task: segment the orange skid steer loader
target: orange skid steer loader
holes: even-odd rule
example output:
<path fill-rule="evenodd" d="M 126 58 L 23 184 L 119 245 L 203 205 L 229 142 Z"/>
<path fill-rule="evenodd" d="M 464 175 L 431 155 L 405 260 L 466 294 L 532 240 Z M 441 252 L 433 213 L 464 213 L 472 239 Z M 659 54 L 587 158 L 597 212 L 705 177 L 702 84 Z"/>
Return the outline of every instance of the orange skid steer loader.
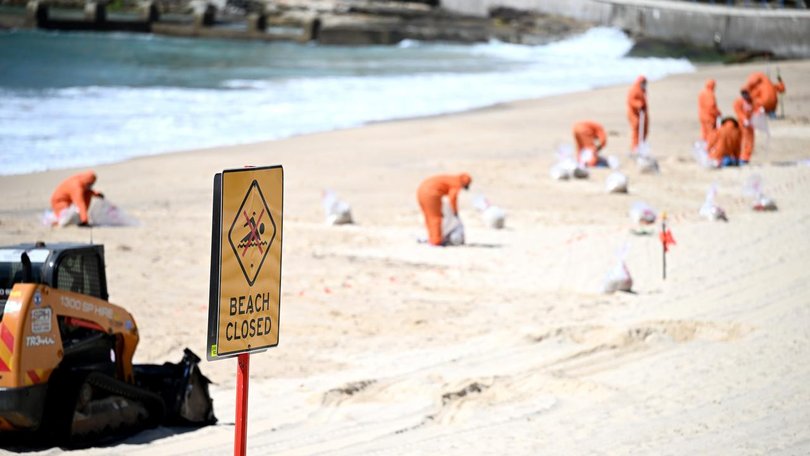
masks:
<path fill-rule="evenodd" d="M 37 243 L 0 248 L 0 446 L 33 443 L 81 447 L 110 441 L 156 425 L 200 426 L 216 423 L 208 387 L 209 381 L 198 368 L 199 357 L 186 348 L 181 362 L 158 365 L 133 365 L 132 360 L 139 338 L 137 325 L 131 314 L 124 309 L 108 302 L 103 246 L 63 243 L 48 245 Z"/>

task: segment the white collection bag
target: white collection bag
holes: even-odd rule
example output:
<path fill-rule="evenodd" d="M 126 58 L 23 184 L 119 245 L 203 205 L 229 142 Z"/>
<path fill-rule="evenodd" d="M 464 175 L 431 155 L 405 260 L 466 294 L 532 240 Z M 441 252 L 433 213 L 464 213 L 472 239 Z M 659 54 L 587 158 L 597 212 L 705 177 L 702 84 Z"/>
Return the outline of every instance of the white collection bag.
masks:
<path fill-rule="evenodd" d="M 106 198 L 92 198 L 88 211 L 88 221 L 91 226 L 139 226 L 138 220 L 133 217 L 128 215 L 124 210 L 110 201 Z M 57 218 L 51 210 L 46 210 L 41 218 L 43 225 L 63 227 L 74 225 L 79 225 L 81 221 L 79 211 L 75 205 L 71 204 L 68 208 L 63 209 Z"/>
<path fill-rule="evenodd" d="M 475 196 L 473 203 L 474 207 L 481 213 L 484 222 L 487 227 L 494 229 L 502 229 L 505 225 L 505 219 L 506 213 L 502 208 L 492 205 L 487 198 L 482 195 Z"/>
<path fill-rule="evenodd" d="M 699 215 L 711 221 L 723 221 L 727 223 L 728 219 L 724 210 L 715 204 L 715 199 L 717 192 L 717 185 L 713 183 L 707 192 L 704 202 L 699 211 Z"/>
<path fill-rule="evenodd" d="M 657 220 L 657 211 L 644 201 L 637 201 L 630 207 L 629 215 L 631 219 L 635 224 L 642 225 L 651 225 Z"/>
<path fill-rule="evenodd" d="M 322 196 L 322 203 L 325 215 L 325 220 L 328 225 L 333 225 L 352 224 L 353 222 L 350 205 L 344 201 L 340 200 L 334 192 L 330 190 L 324 190 Z"/>
<path fill-rule="evenodd" d="M 609 271 L 605 278 L 603 286 L 603 292 L 609 294 L 618 291 L 630 292 L 632 290 L 633 280 L 627 267 L 625 261 L 627 253 L 628 247 L 626 246 L 621 249 L 617 255 L 616 261 L 614 265 Z"/>
<path fill-rule="evenodd" d="M 608 164 L 611 169 L 611 173 L 606 177 L 606 193 L 627 193 L 629 181 L 627 176 L 619 171 L 620 163 L 617 157 L 611 156 L 607 158 Z"/>
<path fill-rule="evenodd" d="M 777 210 L 777 205 L 773 199 L 764 194 L 763 189 L 762 179 L 757 173 L 749 177 L 743 187 L 743 195 L 752 199 L 752 209 L 758 211 L 773 211 Z"/>
<path fill-rule="evenodd" d="M 645 112 L 641 112 L 639 126 L 639 143 L 637 147 L 636 163 L 640 173 L 645 174 L 654 174 L 659 172 L 659 168 L 657 160 L 652 156 L 650 145 L 643 133 L 643 129 L 645 118 Z"/>
<path fill-rule="evenodd" d="M 708 146 L 706 142 L 702 140 L 698 140 L 693 145 L 692 154 L 698 164 L 702 167 L 709 169 L 715 169 L 719 167 L 720 163 L 716 160 L 711 159 L 709 155 Z"/>
<path fill-rule="evenodd" d="M 449 246 L 457 246 L 465 244 L 465 236 L 464 227 L 459 217 L 454 214 L 449 202 L 446 198 L 443 198 L 442 203 L 443 218 L 442 219 L 442 245 Z"/>
<path fill-rule="evenodd" d="M 589 177 L 588 169 L 577 163 L 575 159 L 572 146 L 567 144 L 559 147 L 556 153 L 556 162 L 552 167 L 550 171 L 550 176 L 555 180 L 567 180 L 571 178 L 576 178 L 581 179 Z"/>

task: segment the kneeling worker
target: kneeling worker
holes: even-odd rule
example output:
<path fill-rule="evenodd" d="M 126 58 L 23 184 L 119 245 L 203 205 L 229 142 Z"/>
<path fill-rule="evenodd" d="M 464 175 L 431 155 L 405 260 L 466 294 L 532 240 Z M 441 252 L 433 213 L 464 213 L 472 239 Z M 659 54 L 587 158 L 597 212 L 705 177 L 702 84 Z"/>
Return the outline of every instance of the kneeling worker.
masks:
<path fill-rule="evenodd" d="M 722 122 L 720 127 L 712 137 L 710 143 L 708 144 L 709 156 L 718 167 L 737 166 L 739 161 L 742 143 L 742 132 L 735 118 L 727 117 Z"/>
<path fill-rule="evenodd" d="M 606 134 L 604 128 L 599 123 L 592 121 L 580 121 L 573 125 L 573 133 L 576 144 L 576 155 L 577 163 L 591 167 L 598 166 L 607 166 L 606 160 L 597 154 L 606 146 L 607 140 Z"/>
<path fill-rule="evenodd" d="M 91 189 L 96 181 L 96 174 L 91 170 L 70 177 L 58 185 L 51 197 L 51 206 L 55 216 L 58 218 L 61 212 L 72 204 L 76 206 L 78 210 L 80 219 L 80 226 L 87 226 L 89 223 L 88 211 L 92 196 L 103 198 L 103 194 Z"/>
<path fill-rule="evenodd" d="M 423 212 L 428 233 L 428 241 L 431 245 L 438 246 L 443 245 L 442 232 L 442 196 L 448 196 L 454 214 L 458 214 L 457 196 L 461 189 L 468 189 L 472 179 L 467 173 L 456 175 L 439 175 L 431 177 L 423 181 L 418 188 L 417 195 L 418 201 Z"/>

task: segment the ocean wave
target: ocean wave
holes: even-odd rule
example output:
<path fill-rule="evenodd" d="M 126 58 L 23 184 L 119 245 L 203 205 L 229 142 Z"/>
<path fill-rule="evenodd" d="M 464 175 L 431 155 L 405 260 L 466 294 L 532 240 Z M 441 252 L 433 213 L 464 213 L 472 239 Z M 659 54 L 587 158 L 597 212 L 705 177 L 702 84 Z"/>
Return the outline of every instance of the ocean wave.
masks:
<path fill-rule="evenodd" d="M 235 76 L 204 87 L 97 85 L 0 90 L 0 174 L 14 174 L 41 170 L 106 163 L 162 152 L 260 141 L 356 126 L 371 122 L 457 112 L 502 102 L 584 90 L 601 86 L 630 82 L 641 72 L 653 80 L 669 74 L 695 70 L 687 60 L 622 57 L 633 43 L 619 30 L 597 28 L 563 41 L 540 46 L 524 46 L 496 42 L 466 46 L 450 44 L 411 43 L 399 48 L 339 49 L 285 45 L 280 50 L 288 60 L 282 63 L 293 68 L 285 71 L 253 69 L 233 72 Z M 443 59 L 442 65 L 423 63 Z M 264 52 L 264 48 L 254 47 L 251 52 Z M 185 71 L 170 66 L 165 71 Z"/>

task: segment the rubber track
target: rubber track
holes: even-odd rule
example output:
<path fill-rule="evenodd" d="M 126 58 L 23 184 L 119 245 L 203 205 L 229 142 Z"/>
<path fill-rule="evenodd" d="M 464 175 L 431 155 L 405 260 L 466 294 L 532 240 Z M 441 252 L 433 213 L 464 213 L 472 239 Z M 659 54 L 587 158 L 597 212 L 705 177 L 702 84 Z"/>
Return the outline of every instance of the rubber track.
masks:
<path fill-rule="evenodd" d="M 157 426 L 163 422 L 165 415 L 165 405 L 162 399 L 157 395 L 134 386 L 97 372 L 90 372 L 79 385 L 86 383 L 91 385 L 97 390 L 101 390 L 105 393 L 104 397 L 119 396 L 131 401 L 140 402 L 146 409 L 149 414 L 148 420 L 137 424 L 132 428 L 120 428 L 111 430 L 104 426 L 96 430 L 87 433 L 70 435 L 70 446 L 84 447 L 109 438 L 113 438 L 132 433 L 143 429 Z"/>

